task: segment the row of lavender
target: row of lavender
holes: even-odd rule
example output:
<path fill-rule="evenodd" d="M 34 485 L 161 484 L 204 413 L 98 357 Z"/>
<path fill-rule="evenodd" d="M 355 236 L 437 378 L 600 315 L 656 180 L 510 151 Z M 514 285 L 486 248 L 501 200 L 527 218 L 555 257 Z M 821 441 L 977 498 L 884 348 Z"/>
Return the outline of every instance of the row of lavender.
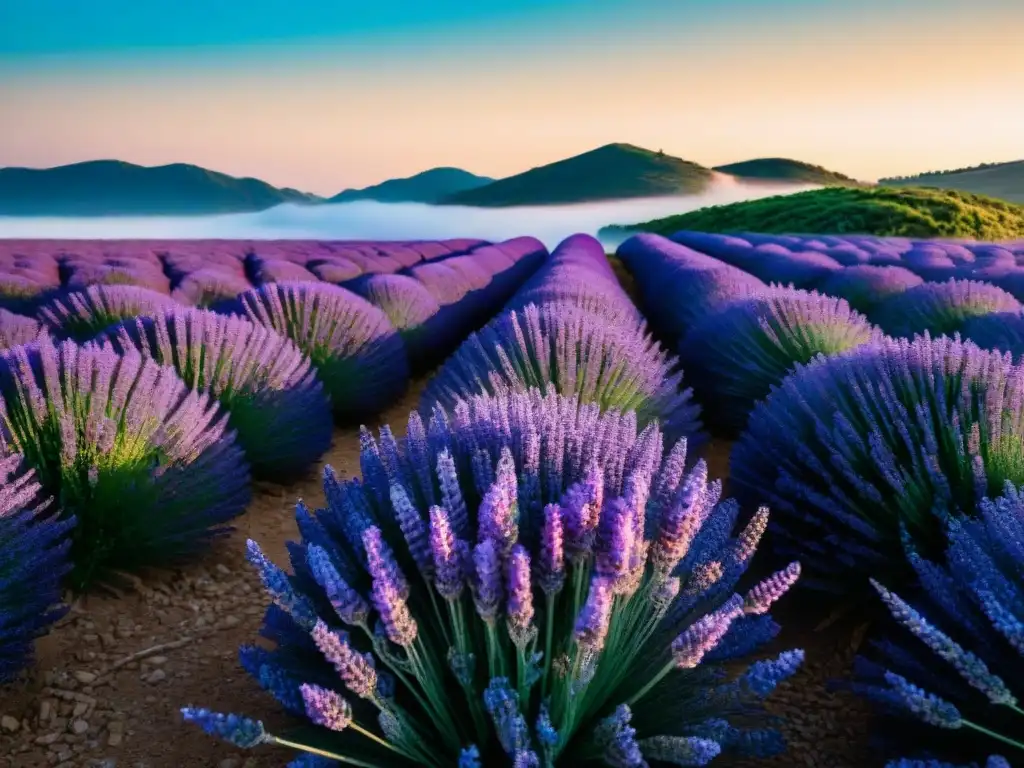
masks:
<path fill-rule="evenodd" d="M 272 600 L 261 633 L 275 648 L 243 647 L 240 661 L 285 710 L 308 723 L 282 735 L 270 734 L 260 722 L 188 707 L 185 718 L 243 748 L 276 742 L 303 751 L 291 766 L 555 766 L 594 762 L 639 768 L 650 762 L 702 766 L 721 753 L 764 757 L 784 749 L 780 737 L 759 715 L 763 699 L 802 663 L 802 651 L 788 651 L 737 669 L 737 661 L 759 651 L 778 631 L 768 609 L 800 576 L 796 563 L 746 591 L 735 592 L 768 521 L 762 509 L 734 536 L 739 506 L 721 497 L 722 483 L 709 481 L 706 464 L 687 460 L 701 427 L 689 390 L 681 392 L 677 362 L 652 340 L 636 307 L 619 285 L 597 240 L 579 234 L 566 240 L 489 325 L 463 343 L 431 382 L 400 439 L 385 426 L 377 440 L 363 431 L 360 481 L 341 481 L 328 469 L 325 476 L 326 509 L 296 509 L 301 542 L 290 544 L 291 574 L 269 563 L 253 541 L 248 551 Z"/>
<path fill-rule="evenodd" d="M 882 719 L 883 731 L 894 747 L 915 751 L 925 759 L 974 760 L 988 751 L 1009 750 L 1014 766 L 1024 761 L 1023 713 L 1013 692 L 1024 692 L 1024 497 L 1016 490 L 1024 481 L 1024 361 L 943 334 L 943 326 L 912 339 L 887 337 L 842 299 L 804 290 L 764 285 L 776 262 L 768 255 L 757 277 L 713 256 L 657 236 L 640 235 L 624 243 L 618 253 L 635 278 L 642 302 L 658 330 L 677 345 L 712 427 L 740 433 L 731 458 L 731 485 L 744 504 L 769 503 L 775 512 L 768 536 L 773 554 L 783 559 L 798 557 L 807 571 L 800 583 L 841 599 L 880 598 L 896 621 L 875 624 L 876 637 L 849 686 L 877 701 L 887 712 L 912 717 Z M 945 765 L 949 763 L 903 761 L 896 765 Z M 912 306 L 912 288 L 897 299 Z"/>
<path fill-rule="evenodd" d="M 339 285 L 365 275 L 395 273 L 422 263 L 464 254 L 486 245 L 485 241 L 465 239 L 437 241 L 401 242 L 327 241 L 157 240 L 0 240 L 0 306 L 17 310 L 30 309 L 55 293 L 99 285 L 133 285 L 172 296 L 182 304 L 205 307 L 269 282 L 321 281 Z"/>
<path fill-rule="evenodd" d="M 1024 355 L 1024 245 L 1017 243 L 992 243 L 855 236 L 844 237 L 746 234 L 733 236 L 679 231 L 671 239 L 745 271 L 767 283 L 788 284 L 846 299 L 852 308 L 864 314 L 891 336 L 909 337 L 925 331 L 937 334 L 958 332 L 987 347 Z"/>
<path fill-rule="evenodd" d="M 409 281 L 431 301 L 397 330 L 383 309 L 341 287 L 320 283 L 271 283 L 244 293 L 216 312 L 187 307 L 166 296 L 135 286 L 92 286 L 41 306 L 38 320 L 6 313 L 4 327 L 31 329 L 0 355 L 0 451 L 4 488 L 0 501 L 0 679 L 10 678 L 27 660 L 34 638 L 52 622 L 61 582 L 81 590 L 113 572 L 177 561 L 226 531 L 225 524 L 244 510 L 250 498 L 250 472 L 261 479 L 286 480 L 306 470 L 331 446 L 333 414 L 342 421 L 374 415 L 401 395 L 409 380 L 410 358 L 426 363 L 493 313 L 547 256 L 546 249 L 534 238 L 521 238 L 481 249 L 475 266 L 430 264 L 451 273 L 439 298 L 412 276 L 371 275 L 361 285 L 372 298 L 382 280 Z"/>

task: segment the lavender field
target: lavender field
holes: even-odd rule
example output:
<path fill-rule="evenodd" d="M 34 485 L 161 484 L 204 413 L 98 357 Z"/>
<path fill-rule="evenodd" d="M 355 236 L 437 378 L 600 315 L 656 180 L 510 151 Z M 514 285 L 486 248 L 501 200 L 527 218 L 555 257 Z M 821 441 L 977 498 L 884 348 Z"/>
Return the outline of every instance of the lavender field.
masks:
<path fill-rule="evenodd" d="M 892 766 L 1024 766 L 1024 463 L 1024 243 L 682 232 L 634 235 L 610 255 L 595 237 L 414 240 L 0 240 L 0 751 L 16 766 L 459 766 Z"/>

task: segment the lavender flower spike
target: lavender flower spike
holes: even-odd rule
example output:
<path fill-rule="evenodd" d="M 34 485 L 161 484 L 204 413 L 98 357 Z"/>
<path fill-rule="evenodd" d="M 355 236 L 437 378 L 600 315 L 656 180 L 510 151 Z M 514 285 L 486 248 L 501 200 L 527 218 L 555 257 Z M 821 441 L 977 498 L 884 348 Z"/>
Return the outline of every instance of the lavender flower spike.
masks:
<path fill-rule="evenodd" d="M 397 484 L 391 484 L 390 489 L 390 497 L 397 521 L 416 564 L 422 575 L 428 580 L 432 578 L 434 569 L 432 560 L 427 526 L 411 501 L 404 488 Z"/>
<path fill-rule="evenodd" d="M 418 627 L 407 606 L 408 587 L 390 551 L 384 542 L 379 528 L 372 526 L 363 533 L 363 540 L 368 562 L 368 569 L 372 579 L 371 600 L 381 619 L 389 640 L 400 647 L 407 647 L 415 641 L 418 633 Z"/>
<path fill-rule="evenodd" d="M 331 631 L 324 622 L 318 621 L 311 634 L 314 641 L 326 660 L 333 665 L 347 688 L 353 693 L 363 699 L 373 699 L 376 691 L 377 675 L 371 654 L 360 654 L 349 646 L 347 633 Z"/>
<path fill-rule="evenodd" d="M 369 606 L 360 594 L 350 587 L 338 573 L 325 550 L 313 543 L 307 546 L 307 564 L 315 580 L 323 588 L 328 599 L 340 619 L 347 624 L 354 626 L 366 626 L 369 610 Z"/>
<path fill-rule="evenodd" d="M 738 596 L 734 596 L 714 612 L 705 616 L 698 620 L 673 641 L 671 648 L 674 662 L 679 669 L 693 669 L 699 665 L 705 654 L 713 650 L 728 631 L 732 621 L 742 615 L 743 600 Z"/>
<path fill-rule="evenodd" d="M 507 621 L 509 634 L 514 644 L 522 649 L 536 634 L 537 630 L 532 623 L 534 614 L 530 564 L 530 558 L 524 546 L 518 544 L 513 547 L 507 563 L 508 600 Z"/>
<path fill-rule="evenodd" d="M 961 727 L 963 722 L 960 714 L 956 707 L 935 695 L 927 692 L 911 683 L 903 677 L 892 672 L 885 672 L 885 679 L 907 708 L 927 724 L 946 729 L 957 729 Z"/>
<path fill-rule="evenodd" d="M 310 684 L 302 684 L 300 688 L 307 716 L 316 724 L 337 732 L 344 731 L 352 721 L 352 712 L 351 705 L 339 693 Z"/>
<path fill-rule="evenodd" d="M 612 584 L 605 579 L 596 576 L 591 582 L 589 594 L 576 622 L 574 638 L 583 650 L 594 654 L 598 653 L 603 649 L 610 623 L 613 599 L 613 593 Z"/>
<path fill-rule="evenodd" d="M 540 552 L 537 564 L 539 586 L 544 593 L 550 597 L 558 593 L 563 587 L 565 579 L 564 529 L 561 508 L 556 504 L 549 504 L 544 509 L 544 521 L 541 534 Z"/>
<path fill-rule="evenodd" d="M 447 511 L 434 505 L 429 511 L 430 519 L 430 546 L 434 571 L 434 584 L 439 594 L 446 600 L 457 600 L 462 593 L 465 583 L 463 568 L 464 554 L 460 549 L 465 550 L 466 544 L 455 538 Z"/>
<path fill-rule="evenodd" d="M 801 571 L 800 562 L 794 562 L 751 588 L 744 599 L 743 610 L 744 614 L 761 615 L 768 613 L 772 604 L 780 598 L 799 578 Z"/>
<path fill-rule="evenodd" d="M 233 714 L 226 714 L 214 712 L 203 708 L 195 708 L 187 707 L 180 710 L 185 721 L 194 723 L 209 735 L 221 738 L 242 749 L 249 749 L 269 741 L 262 722 L 256 721 Z"/>
<path fill-rule="evenodd" d="M 493 539 L 485 539 L 474 548 L 472 558 L 474 566 L 473 595 L 477 613 L 484 622 L 492 622 L 496 621 L 500 606 L 502 595 L 501 570 L 501 562 L 496 543 Z"/>

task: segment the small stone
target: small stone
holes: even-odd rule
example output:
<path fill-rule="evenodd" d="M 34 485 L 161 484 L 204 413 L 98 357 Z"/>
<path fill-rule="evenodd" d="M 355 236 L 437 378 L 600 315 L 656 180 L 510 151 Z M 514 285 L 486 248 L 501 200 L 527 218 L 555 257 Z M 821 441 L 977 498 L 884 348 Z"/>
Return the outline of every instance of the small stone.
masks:
<path fill-rule="evenodd" d="M 147 660 L 149 664 L 155 666 L 160 666 L 166 663 L 168 659 L 164 656 L 155 656 Z"/>
<path fill-rule="evenodd" d="M 89 708 L 89 704 L 82 702 L 76 703 L 72 712 L 72 717 L 80 717 L 88 712 Z"/>
<path fill-rule="evenodd" d="M 231 571 L 222 563 L 218 563 L 215 569 L 219 574 L 224 575 L 230 575 Z"/>
<path fill-rule="evenodd" d="M 88 722 L 82 719 L 76 719 L 71 724 L 71 731 L 77 735 L 81 735 L 88 731 L 89 727 Z"/>
<path fill-rule="evenodd" d="M 223 759 L 219 762 L 217 768 L 239 768 L 241 762 L 237 757 L 233 757 Z"/>
<path fill-rule="evenodd" d="M 96 674 L 86 671 L 79 670 L 74 672 L 74 676 L 77 681 L 83 684 L 87 685 L 94 682 L 97 678 Z"/>
<path fill-rule="evenodd" d="M 107 742 L 107 746 L 112 747 L 117 747 L 121 745 L 123 740 L 123 733 L 119 731 L 115 732 L 116 731 L 111 730 L 108 735 Z"/>
<path fill-rule="evenodd" d="M 223 626 L 228 629 L 236 627 L 242 622 L 238 616 L 230 615 L 225 618 L 223 622 Z"/>
<path fill-rule="evenodd" d="M 7 732 L 12 733 L 18 731 L 20 727 L 19 721 L 15 718 L 9 715 L 3 715 L 0 719 L 0 728 Z"/>
<path fill-rule="evenodd" d="M 145 678 L 146 682 L 151 684 L 155 684 L 161 682 L 166 679 L 167 675 L 165 671 L 161 669 L 156 669 Z"/>
<path fill-rule="evenodd" d="M 58 741 L 61 735 L 59 732 L 54 732 L 45 734 L 35 739 L 35 743 L 39 745 L 46 746 L 51 745 Z"/>
<path fill-rule="evenodd" d="M 40 705 L 39 719 L 42 723 L 48 720 L 53 716 L 53 705 L 52 701 L 47 699 L 42 701 Z"/>

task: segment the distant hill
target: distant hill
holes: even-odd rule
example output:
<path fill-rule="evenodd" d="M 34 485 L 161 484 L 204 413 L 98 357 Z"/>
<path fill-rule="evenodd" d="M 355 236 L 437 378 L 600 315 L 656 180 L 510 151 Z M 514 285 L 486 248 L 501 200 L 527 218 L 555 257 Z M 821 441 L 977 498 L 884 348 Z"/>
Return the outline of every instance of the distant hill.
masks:
<path fill-rule="evenodd" d="M 320 202 L 318 197 L 287 188 L 278 188 L 254 178 L 237 178 L 192 165 L 180 164 L 146 167 L 115 160 L 98 160 L 44 169 L 17 168 L 13 167 L 0 169 L 0 215 L 31 216 L 178 215 L 261 211 L 286 202 L 301 203 Z"/>
<path fill-rule="evenodd" d="M 704 190 L 710 183 L 714 174 L 709 168 L 671 156 L 622 143 L 607 145 L 583 154 L 532 169 L 478 188 L 449 196 L 442 203 L 486 207 L 566 204 L 601 200 L 695 194 Z"/>
<path fill-rule="evenodd" d="M 1024 237 L 1024 207 L 993 198 L 952 190 L 880 187 L 866 188 L 833 187 L 706 208 L 679 215 L 633 225 L 605 227 L 600 233 L 608 238 L 639 231 L 670 235 L 681 230 L 713 232 L 753 232 L 781 234 L 867 234 L 880 236 L 957 237 L 985 240 L 1001 240 Z"/>
<path fill-rule="evenodd" d="M 731 175 L 748 181 L 785 182 L 804 184 L 817 184 L 825 186 L 836 185 L 861 185 L 858 181 L 846 175 L 815 165 L 795 160 L 783 158 L 761 158 L 714 167 L 713 170 Z"/>
<path fill-rule="evenodd" d="M 370 200 L 389 203 L 406 202 L 435 203 L 448 196 L 478 188 L 493 182 L 493 178 L 479 176 L 458 168 L 440 167 L 425 171 L 410 177 L 388 180 L 379 184 L 361 189 L 347 189 L 327 201 L 337 203 Z"/>
<path fill-rule="evenodd" d="M 945 171 L 930 172 L 914 176 L 882 179 L 878 183 L 893 186 L 923 186 L 962 190 L 1024 204 L 1024 160 L 1010 162 L 982 164 L 978 166 Z"/>

